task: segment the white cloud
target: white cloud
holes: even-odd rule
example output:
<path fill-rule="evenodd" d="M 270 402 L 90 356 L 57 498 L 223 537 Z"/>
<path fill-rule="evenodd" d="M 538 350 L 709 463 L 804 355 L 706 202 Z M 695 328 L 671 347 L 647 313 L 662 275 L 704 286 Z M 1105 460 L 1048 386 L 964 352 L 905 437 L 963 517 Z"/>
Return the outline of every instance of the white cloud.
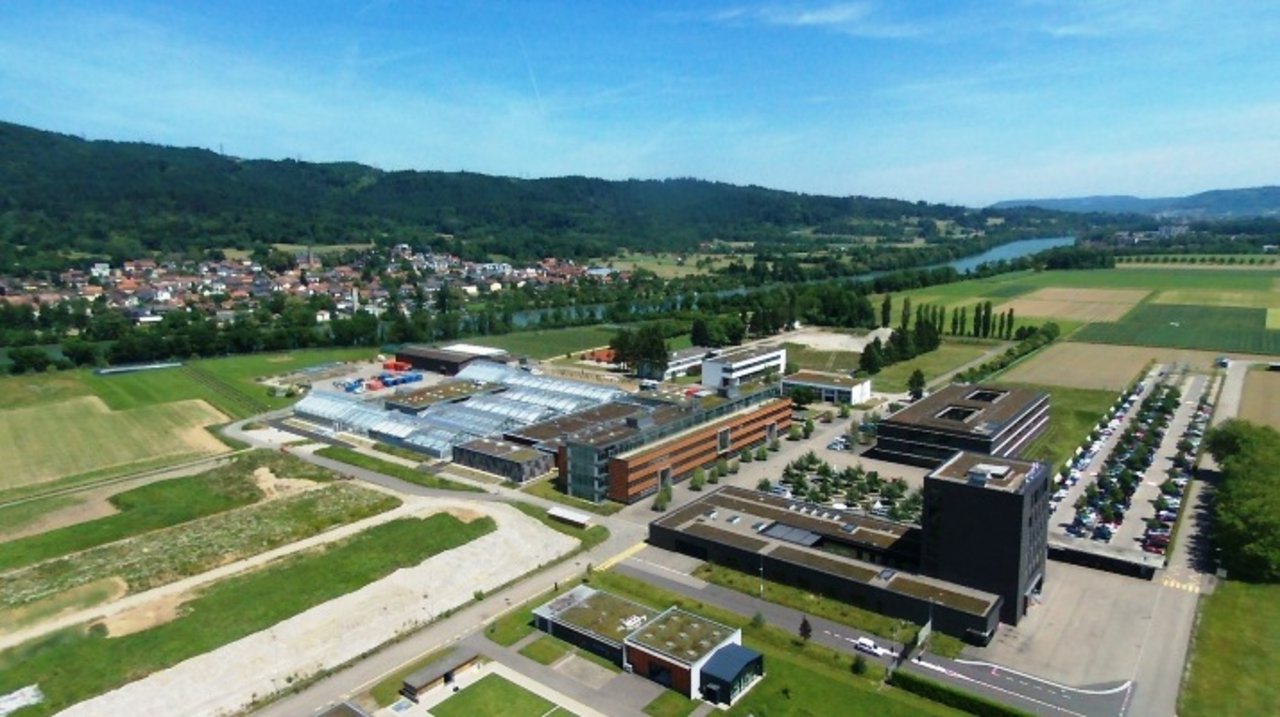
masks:
<path fill-rule="evenodd" d="M 735 25 L 760 25 L 793 28 L 817 28 L 863 38 L 896 39 L 915 37 L 923 34 L 923 29 L 918 25 L 880 20 L 878 8 L 868 2 L 846 2 L 823 5 L 797 6 L 769 5 L 731 8 L 713 13 L 706 18 L 716 23 Z"/>

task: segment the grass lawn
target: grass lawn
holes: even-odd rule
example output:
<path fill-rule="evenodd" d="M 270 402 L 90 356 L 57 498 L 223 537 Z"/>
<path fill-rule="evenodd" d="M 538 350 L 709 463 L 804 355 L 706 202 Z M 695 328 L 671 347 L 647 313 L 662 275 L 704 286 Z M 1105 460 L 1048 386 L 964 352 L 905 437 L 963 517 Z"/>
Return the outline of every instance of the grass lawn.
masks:
<path fill-rule="evenodd" d="M 787 356 L 788 362 L 796 364 L 797 368 L 830 372 L 846 372 L 858 369 L 861 354 L 856 352 L 832 350 L 817 350 L 801 344 L 787 342 L 783 345 L 787 348 Z"/>
<path fill-rule="evenodd" d="M 555 597 L 556 591 L 552 590 L 544 593 L 528 601 L 515 610 L 508 612 L 491 623 L 485 630 L 486 637 L 497 644 L 509 647 L 528 635 L 534 632 L 532 610 Z"/>
<path fill-rule="evenodd" d="M 1101 343 L 1244 352 L 1258 354 L 1280 354 L 1280 331 L 1267 328 L 1267 308 L 1215 307 L 1146 303 L 1136 307 L 1119 322 L 1089 324 L 1073 335 L 1076 340 Z"/>
<path fill-rule="evenodd" d="M 243 463 L 238 462 L 200 475 L 154 483 L 111 496 L 110 501 L 120 512 L 113 515 L 0 544 L 0 571 L 8 570 L 111 542 L 152 530 L 178 524 L 257 501 L 263 495 L 250 479 Z"/>
<path fill-rule="evenodd" d="M 315 451 L 316 455 L 392 476 L 428 488 L 469 492 L 482 492 L 480 488 L 444 478 L 399 464 L 386 461 L 346 448 L 335 446 L 329 446 Z"/>
<path fill-rule="evenodd" d="M 673 690 L 666 690 L 644 707 L 643 711 L 647 714 L 656 717 L 686 717 L 696 709 L 701 703 L 690 699 L 680 693 Z"/>
<path fill-rule="evenodd" d="M 476 717 L 482 715 L 501 715 L 505 717 L 539 717 L 562 714 L 555 704 L 515 684 L 496 674 L 489 674 L 431 709 L 431 713 L 437 717 Z"/>
<path fill-rule="evenodd" d="M 613 328 L 601 326 L 584 326 L 558 329 L 523 331 L 500 335 L 467 338 L 459 341 L 471 344 L 499 348 L 516 355 L 524 355 L 537 359 L 546 359 L 607 345 L 616 332 Z"/>
<path fill-rule="evenodd" d="M 1036 385 L 1027 385 L 1028 388 L 1047 391 L 1050 395 L 1050 421 L 1047 429 L 1027 447 L 1022 457 L 1031 460 L 1042 460 L 1052 463 L 1055 469 L 1068 459 L 1086 438 L 1102 416 L 1118 397 L 1118 392 L 1099 390 Z"/>
<path fill-rule="evenodd" d="M 908 621 L 896 619 L 815 594 L 799 588 L 765 580 L 763 599 L 819 617 L 843 624 L 898 642 L 914 641 L 920 626 Z M 760 581 L 758 577 L 706 562 L 695 571 L 695 576 L 712 583 L 733 589 L 748 595 L 759 596 Z M 931 652 L 947 657 L 956 657 L 964 646 L 961 640 L 935 633 L 932 639 Z"/>
<path fill-rule="evenodd" d="M 1280 684 L 1274 678 L 1280 671 L 1280 585 L 1250 584 L 1226 580 L 1211 594 L 1202 599 L 1199 620 L 1189 661 L 1189 674 L 1180 693 L 1178 713 L 1187 717 L 1200 717 L 1228 713 L 1243 715 L 1280 715 Z"/>
<path fill-rule="evenodd" d="M 576 509 L 602 515 L 611 515 L 622 509 L 623 505 L 610 501 L 606 501 L 599 504 L 567 495 L 556 487 L 553 479 L 549 480 L 542 480 L 529 484 L 523 488 L 524 492 L 545 499 L 561 503 Z"/>
<path fill-rule="evenodd" d="M 445 513 L 425 519 L 401 519 L 380 525 L 334 544 L 297 554 L 267 568 L 217 583 L 186 605 L 183 614 L 175 620 L 138 633 L 109 639 L 99 631 L 72 628 L 0 653 L 0 695 L 39 682 L 47 701 L 23 712 L 23 717 L 52 714 L 74 704 L 261 630 L 319 604 L 348 593 L 404 567 L 416 565 L 433 555 L 459 546 L 495 529 L 493 521 L 487 518 L 464 523 Z"/>
<path fill-rule="evenodd" d="M 451 647 L 432 652 L 409 663 L 392 673 L 372 687 L 368 693 L 379 707 L 385 707 L 397 701 L 400 697 L 399 691 L 403 685 L 404 680 L 411 674 L 431 664 L 447 657 L 455 651 Z"/>
<path fill-rule="evenodd" d="M 574 646 L 548 635 L 531 642 L 518 652 L 523 655 L 543 665 L 551 665 L 574 650 Z"/>
<path fill-rule="evenodd" d="M 512 501 L 511 505 L 528 515 L 538 520 L 548 527 L 578 540 L 581 544 L 581 549 L 589 549 L 609 538 L 609 529 L 601 525 L 592 525 L 585 529 L 580 528 L 549 517 L 545 508 L 520 501 Z"/>
<path fill-rule="evenodd" d="M 885 368 L 872 377 L 873 387 L 876 391 L 887 392 L 904 392 L 908 389 L 907 382 L 911 374 L 917 369 L 923 372 L 927 381 L 978 358 L 992 347 L 987 345 L 944 340 L 937 350 L 917 356 L 910 360 L 897 363 Z"/>

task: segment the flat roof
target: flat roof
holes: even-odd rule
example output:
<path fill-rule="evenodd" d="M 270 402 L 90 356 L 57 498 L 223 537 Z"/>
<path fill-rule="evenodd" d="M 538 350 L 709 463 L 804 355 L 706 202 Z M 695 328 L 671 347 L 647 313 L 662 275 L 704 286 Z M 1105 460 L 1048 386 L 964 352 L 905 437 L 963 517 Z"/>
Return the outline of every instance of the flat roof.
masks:
<path fill-rule="evenodd" d="M 610 402 L 581 411 L 569 414 L 509 431 L 507 435 L 521 438 L 534 442 L 550 441 L 563 438 L 577 432 L 597 428 L 602 424 L 615 422 L 645 411 L 644 407 L 632 403 Z"/>
<path fill-rule="evenodd" d="M 621 645 L 626 637 L 658 616 L 658 611 L 611 594 L 581 584 L 569 592 L 533 610 L 535 615 L 554 620 L 596 637 Z"/>
<path fill-rule="evenodd" d="M 1039 463 L 963 451 L 957 453 L 928 475 L 929 479 L 939 480 L 977 486 L 1014 493 L 1020 492 L 1025 486 L 1028 478 L 1043 468 Z"/>
<path fill-rule="evenodd" d="M 980 385 L 952 384 L 913 403 L 883 419 L 882 423 L 927 428 L 937 431 L 968 435 L 995 436 L 1009 424 L 1020 417 L 1034 405 L 1048 397 L 1046 392 L 1020 387 L 1008 387 L 986 384 Z"/>
<path fill-rule="evenodd" d="M 745 361 L 775 353 L 786 353 L 786 347 L 774 345 L 772 346 L 756 346 L 727 350 L 719 355 L 707 360 L 717 362 L 730 364 Z"/>
<path fill-rule="evenodd" d="M 403 682 L 415 689 L 419 689 L 434 682 L 446 674 L 480 659 L 478 653 L 471 651 L 451 651 L 449 653 L 415 671 L 404 678 Z"/>
<path fill-rule="evenodd" d="M 488 358 L 476 354 L 418 345 L 404 346 L 397 350 L 396 354 L 451 362 L 460 363 L 480 358 Z"/>
<path fill-rule="evenodd" d="M 846 375 L 808 370 L 802 370 L 784 377 L 782 381 L 820 386 L 834 386 L 842 388 L 849 388 L 860 385 L 867 381 L 852 378 Z"/>
<path fill-rule="evenodd" d="M 480 438 L 462 444 L 458 447 L 478 453 L 511 461 L 522 462 L 536 459 L 545 454 L 541 452 L 523 445 L 512 443 L 504 440 L 491 438 Z"/>
<path fill-rule="evenodd" d="M 880 565 L 814 546 L 806 540 L 795 540 L 792 531 L 773 531 L 775 527 L 798 529 L 798 537 L 805 538 L 806 531 L 845 545 L 861 545 L 881 551 L 886 550 L 918 528 L 731 486 L 724 486 L 655 521 L 664 527 L 843 578 L 919 598 L 929 599 L 958 610 L 978 615 L 987 615 L 1001 599 L 996 595 L 938 579 L 886 569 Z"/>
<path fill-rule="evenodd" d="M 733 412 L 709 421 L 703 422 L 646 444 L 621 453 L 615 457 L 626 458 L 641 453 L 657 449 L 672 442 L 683 438 L 695 432 L 706 430 L 731 421 L 744 415 L 755 412 L 771 404 L 781 401 L 789 401 L 789 399 L 775 398 L 746 406 Z M 669 422 L 687 412 L 677 409 L 678 413 L 673 414 L 664 422 Z M 656 409 L 654 425 L 663 425 L 657 421 L 657 413 L 667 413 L 666 409 Z"/>
<path fill-rule="evenodd" d="M 501 388 L 499 384 L 483 384 L 477 387 L 474 383 L 467 381 L 452 381 L 393 395 L 385 400 L 388 405 L 399 405 L 416 408 L 429 406 L 441 402 L 458 400 L 479 393 L 489 392 Z"/>
<path fill-rule="evenodd" d="M 673 606 L 628 636 L 627 642 L 687 664 L 694 663 L 715 650 L 736 633 L 736 629 L 716 622 Z"/>
<path fill-rule="evenodd" d="M 507 351 L 499 348 L 489 347 L 465 343 L 454 343 L 441 347 L 441 350 L 487 357 L 502 356 L 506 355 Z"/>

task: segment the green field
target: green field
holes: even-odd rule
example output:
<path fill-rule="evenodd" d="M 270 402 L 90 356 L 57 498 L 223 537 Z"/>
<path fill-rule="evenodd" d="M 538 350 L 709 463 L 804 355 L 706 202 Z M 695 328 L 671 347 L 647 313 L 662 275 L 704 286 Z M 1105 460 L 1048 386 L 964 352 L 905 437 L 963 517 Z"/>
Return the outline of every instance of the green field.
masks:
<path fill-rule="evenodd" d="M 425 519 L 402 519 L 382 524 L 340 542 L 289 557 L 271 567 L 216 583 L 191 602 L 177 619 L 141 632 L 109 639 L 98 630 L 69 629 L 0 653 L 0 695 L 39 682 L 47 701 L 22 712 L 22 717 L 52 714 L 74 704 L 261 630 L 319 604 L 348 593 L 404 567 L 416 565 L 435 554 L 463 545 L 495 529 L 495 523 L 487 518 L 464 523 L 445 513 Z"/>
<path fill-rule="evenodd" d="M 520 650 L 519 653 L 543 665 L 551 665 L 567 655 L 575 649 L 572 645 L 549 635 L 545 635 L 533 641 Z"/>
<path fill-rule="evenodd" d="M 0 509 L 0 541 L 4 541 L 6 534 L 11 535 L 15 532 L 27 528 L 48 514 L 83 503 L 84 499 L 78 496 L 70 495 L 62 495 L 42 499 L 38 499 L 10 505 Z"/>
<path fill-rule="evenodd" d="M 923 372 L 927 381 L 931 381 L 938 376 L 976 359 L 992 348 L 991 345 L 944 340 L 937 350 L 917 356 L 912 359 L 894 364 L 883 369 L 872 378 L 874 390 L 882 392 L 904 392 L 908 390 L 907 383 L 911 374 L 917 369 Z"/>
<path fill-rule="evenodd" d="M 222 422 L 225 416 L 200 401 L 181 401 L 147 406 L 121 411 L 110 411 L 97 397 L 81 396 L 67 400 L 0 411 L 0 444 L 16 448 L 6 455 L 6 466 L 0 481 L 0 489 L 17 488 L 110 469 L 123 472 L 164 463 L 170 464 L 227 451 L 204 427 Z"/>
<path fill-rule="evenodd" d="M 511 501 L 511 505 L 527 515 L 541 522 L 549 528 L 578 540 L 581 544 L 583 549 L 589 549 L 607 539 L 609 535 L 609 529 L 602 525 L 592 525 L 584 529 L 550 518 L 545 508 L 520 501 Z"/>
<path fill-rule="evenodd" d="M 856 352 L 832 350 L 818 350 L 796 343 L 784 343 L 787 353 L 788 363 L 793 363 L 800 369 L 804 369 L 831 372 L 848 372 L 858 369 L 861 354 Z"/>
<path fill-rule="evenodd" d="M 481 715 L 501 715 L 505 717 L 568 717 L 571 713 L 558 707 L 553 703 L 495 674 L 489 674 L 431 709 L 431 714 L 440 717 L 475 717 Z"/>
<path fill-rule="evenodd" d="M 1027 447 L 1023 453 L 1024 458 L 1049 462 L 1056 467 L 1065 462 L 1086 439 L 1102 416 L 1118 397 L 1117 392 L 1051 386 L 1029 385 L 1028 388 L 1046 391 L 1050 394 L 1050 421 L 1047 429 Z"/>
<path fill-rule="evenodd" d="M 673 690 L 666 690 L 643 708 L 645 713 L 654 717 L 686 717 L 694 711 L 701 703 L 686 697 L 682 694 Z"/>
<path fill-rule="evenodd" d="M 1136 307 L 1119 322 L 1089 324 L 1079 330 L 1072 339 L 1087 342 L 1240 352 L 1258 354 L 1280 354 L 1280 331 L 1266 329 L 1267 311 L 1261 308 L 1215 307 L 1145 303 Z"/>
<path fill-rule="evenodd" d="M 1280 671 L 1280 585 L 1250 584 L 1226 580 L 1201 601 L 1200 616 L 1189 661 L 1189 672 L 1180 694 L 1178 714 L 1188 717 L 1207 717 L 1226 713 L 1242 715 L 1280 715 L 1280 685 L 1274 678 Z"/>
<path fill-rule="evenodd" d="M 248 476 L 248 472 L 234 464 L 200 475 L 158 482 L 123 492 L 111 497 L 109 501 L 120 513 L 13 541 L 0 543 L 0 572 L 118 540 L 147 531 L 174 525 L 255 502 L 263 495 Z"/>
<path fill-rule="evenodd" d="M 436 475 L 364 454 L 354 450 L 336 446 L 328 446 L 315 451 L 316 455 L 401 479 L 405 481 L 429 488 L 467 492 L 482 492 L 481 488 L 440 477 Z"/>
<path fill-rule="evenodd" d="M 521 489 L 527 493 L 545 499 L 565 504 L 575 509 L 602 515 L 610 515 L 622 509 L 623 505 L 609 501 L 597 504 L 586 500 L 570 496 L 558 489 L 555 485 L 554 479 L 549 480 L 541 480 L 528 484 Z"/>
<path fill-rule="evenodd" d="M 499 348 L 515 355 L 522 355 L 537 359 L 546 359 L 607 345 L 612 337 L 616 334 L 616 329 L 602 326 L 585 326 L 558 329 L 536 330 L 499 335 L 467 338 L 463 342 L 471 344 Z"/>

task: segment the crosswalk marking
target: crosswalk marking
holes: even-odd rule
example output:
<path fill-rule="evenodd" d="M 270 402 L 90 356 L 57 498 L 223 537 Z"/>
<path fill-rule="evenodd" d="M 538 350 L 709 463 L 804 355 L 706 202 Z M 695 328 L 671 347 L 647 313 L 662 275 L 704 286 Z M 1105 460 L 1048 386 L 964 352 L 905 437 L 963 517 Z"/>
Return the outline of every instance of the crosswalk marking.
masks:
<path fill-rule="evenodd" d="M 1198 583 L 1194 582 L 1181 582 L 1170 578 L 1166 578 L 1161 582 L 1164 586 L 1193 593 L 1198 593 L 1202 591 Z"/>

